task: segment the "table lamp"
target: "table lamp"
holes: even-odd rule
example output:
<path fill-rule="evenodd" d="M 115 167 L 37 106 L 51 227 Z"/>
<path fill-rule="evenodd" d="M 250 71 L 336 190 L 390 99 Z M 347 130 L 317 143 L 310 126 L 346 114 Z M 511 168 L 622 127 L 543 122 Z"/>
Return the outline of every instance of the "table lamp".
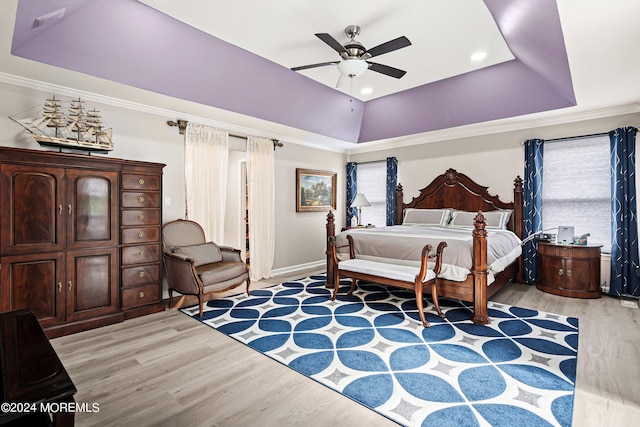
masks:
<path fill-rule="evenodd" d="M 362 226 L 361 221 L 361 208 L 364 207 L 371 206 L 367 199 L 366 198 L 362 193 L 358 193 L 351 204 L 350 207 L 355 208 L 353 207 L 357 208 L 358 213 L 357 218 L 358 216 L 358 226 Z"/>

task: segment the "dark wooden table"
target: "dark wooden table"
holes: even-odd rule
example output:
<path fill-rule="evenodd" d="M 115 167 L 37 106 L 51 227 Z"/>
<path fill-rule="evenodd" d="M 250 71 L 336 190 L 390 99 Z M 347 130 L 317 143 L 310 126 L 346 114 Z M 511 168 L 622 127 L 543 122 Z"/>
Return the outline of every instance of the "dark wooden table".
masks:
<path fill-rule="evenodd" d="M 75 402 L 73 396 L 77 391 L 74 385 L 34 315 L 28 308 L 0 314 L 0 372 L 2 407 L 0 414 L 0 423 L 12 426 L 74 426 L 74 413 L 61 410 L 63 408 L 73 407 Z M 40 412 L 41 408 L 53 410 L 46 412 Z"/>

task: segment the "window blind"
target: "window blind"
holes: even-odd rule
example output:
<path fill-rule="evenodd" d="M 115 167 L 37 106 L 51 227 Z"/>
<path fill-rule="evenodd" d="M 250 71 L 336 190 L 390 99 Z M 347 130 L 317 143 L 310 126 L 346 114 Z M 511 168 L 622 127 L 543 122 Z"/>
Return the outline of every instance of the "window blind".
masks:
<path fill-rule="evenodd" d="M 542 226 L 544 230 L 555 228 L 559 226 L 573 226 L 576 237 L 590 232 L 589 243 L 603 244 L 602 252 L 611 252 L 611 186 L 610 163 L 610 143 L 607 135 L 545 143 L 544 149 L 542 197 Z"/>
<path fill-rule="evenodd" d="M 362 208 L 362 219 L 361 221 L 363 225 L 371 224 L 377 227 L 381 227 L 386 225 L 386 161 L 380 161 L 379 162 L 359 163 L 357 167 L 357 192 L 363 194 L 372 206 Z"/>

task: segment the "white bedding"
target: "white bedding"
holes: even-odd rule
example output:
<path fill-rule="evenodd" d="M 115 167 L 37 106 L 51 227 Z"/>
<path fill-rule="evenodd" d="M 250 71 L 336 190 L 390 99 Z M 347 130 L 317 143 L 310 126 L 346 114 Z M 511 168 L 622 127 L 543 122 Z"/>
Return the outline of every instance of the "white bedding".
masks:
<path fill-rule="evenodd" d="M 439 277 L 455 281 L 465 281 L 472 268 L 473 244 L 472 227 L 451 227 L 427 225 L 400 225 L 395 226 L 372 228 L 355 228 L 336 235 L 336 246 L 348 245 L 346 235 L 351 234 L 354 238 L 356 258 L 408 265 L 419 266 L 422 248 L 430 243 L 434 251 L 442 240 L 447 242 L 447 247 L 444 251 L 442 268 Z M 487 248 L 488 284 L 494 281 L 494 275 L 502 271 L 520 256 L 521 252 L 520 240 L 512 231 L 496 229 L 487 229 Z M 338 255 L 340 259 L 348 259 L 348 248 L 341 247 Z"/>

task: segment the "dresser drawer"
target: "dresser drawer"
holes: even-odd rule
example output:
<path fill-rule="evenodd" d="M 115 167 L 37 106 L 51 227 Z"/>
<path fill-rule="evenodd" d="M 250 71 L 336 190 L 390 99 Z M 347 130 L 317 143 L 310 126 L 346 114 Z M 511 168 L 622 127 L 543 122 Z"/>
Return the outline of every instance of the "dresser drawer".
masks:
<path fill-rule="evenodd" d="M 152 242 L 156 242 L 160 240 L 160 227 L 135 227 L 133 228 L 127 228 L 121 230 L 121 236 L 122 244 L 130 244 Z"/>
<path fill-rule="evenodd" d="M 159 210 L 122 210 L 122 226 L 148 225 L 159 225 L 160 214 Z"/>
<path fill-rule="evenodd" d="M 122 270 L 122 287 L 128 287 L 137 286 L 152 282 L 158 282 L 160 279 L 160 265 L 156 263 L 157 264 L 146 265 L 124 268 Z"/>
<path fill-rule="evenodd" d="M 160 245 L 156 244 L 157 245 L 144 245 L 124 247 L 122 249 L 122 265 L 134 265 L 155 262 L 159 261 L 161 252 Z"/>
<path fill-rule="evenodd" d="M 156 192 L 122 192 L 122 208 L 160 208 L 160 194 Z"/>
<path fill-rule="evenodd" d="M 135 174 L 122 174 L 122 188 L 126 190 L 160 190 L 160 176 L 155 175 Z"/>
<path fill-rule="evenodd" d="M 160 284 L 158 283 L 151 284 L 130 288 L 122 289 L 122 308 L 126 309 L 140 306 L 160 302 Z"/>

